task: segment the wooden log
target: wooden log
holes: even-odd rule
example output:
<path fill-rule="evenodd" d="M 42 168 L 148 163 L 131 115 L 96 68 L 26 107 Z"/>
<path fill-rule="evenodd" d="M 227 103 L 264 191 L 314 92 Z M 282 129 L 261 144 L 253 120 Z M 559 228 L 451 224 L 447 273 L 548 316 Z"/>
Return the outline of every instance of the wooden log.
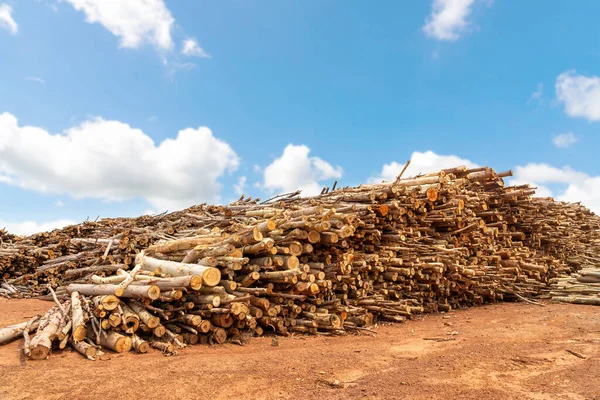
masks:
<path fill-rule="evenodd" d="M 97 306 L 95 307 L 101 306 L 102 310 L 111 311 L 117 308 L 120 303 L 120 301 L 117 296 L 111 295 L 107 295 L 103 296 L 97 296 L 92 299 L 94 304 Z"/>
<path fill-rule="evenodd" d="M 72 336 L 75 343 L 81 341 L 86 338 L 87 332 L 82 308 L 78 291 L 71 292 L 71 310 L 72 332 Z"/>
<path fill-rule="evenodd" d="M 78 292 L 81 294 L 89 296 L 106 295 L 114 295 L 119 297 L 134 298 L 145 298 L 155 300 L 160 296 L 160 288 L 153 285 L 137 285 L 129 286 L 124 289 L 116 285 L 74 284 L 70 284 L 67 288 L 68 293 Z"/>
<path fill-rule="evenodd" d="M 97 350 L 95 347 L 84 341 L 75 342 L 75 341 L 71 339 L 70 343 L 71 345 L 74 349 L 85 357 L 91 360 L 94 360 L 97 355 Z"/>
<path fill-rule="evenodd" d="M 103 332 L 100 336 L 100 345 L 118 353 L 123 353 L 128 352 L 131 350 L 133 343 L 131 338 L 118 333 L 113 331 L 109 331 L 108 333 Z"/>
<path fill-rule="evenodd" d="M 150 344 L 151 347 L 159 350 L 167 354 L 172 354 L 174 351 L 174 347 L 172 343 L 163 342 L 155 341 L 151 341 Z"/>
<path fill-rule="evenodd" d="M 551 298 L 553 302 L 567 303 L 572 304 L 576 304 L 593 305 L 600 306 L 600 298 L 596 297 L 573 297 L 559 296 L 555 296 Z"/>
<path fill-rule="evenodd" d="M 145 276 L 141 277 L 139 275 L 134 283 L 135 284 L 153 285 L 158 287 L 162 290 L 166 290 L 178 288 L 188 288 L 194 290 L 199 290 L 202 286 L 202 277 L 199 275 L 188 275 L 186 276 L 179 276 L 166 278 L 150 277 Z"/>
<path fill-rule="evenodd" d="M 214 343 L 221 344 L 225 343 L 225 342 L 227 338 L 227 331 L 224 329 L 219 327 L 215 327 L 211 329 L 210 337 L 210 341 L 211 339 Z"/>
<path fill-rule="evenodd" d="M 136 276 L 141 269 L 141 265 L 138 264 L 126 275 L 124 280 L 118 284 L 118 288 L 125 290 L 134 280 Z"/>
<path fill-rule="evenodd" d="M 54 339 L 61 325 L 61 321 L 64 317 L 59 308 L 55 306 L 47 312 L 44 318 L 45 320 L 45 324 L 39 326 L 35 336 L 32 338 L 30 348 L 30 359 L 37 360 L 46 359 L 48 356 Z"/>
<path fill-rule="evenodd" d="M 29 321 L 25 321 L 25 322 L 5 327 L 0 329 L 0 344 L 4 344 L 22 336 L 25 330 L 29 323 Z M 36 329 L 39 325 L 39 315 L 34 322 L 29 326 L 30 330 Z"/>
<path fill-rule="evenodd" d="M 124 332 L 128 334 L 132 334 L 138 330 L 140 323 L 140 318 L 137 313 L 126 304 L 121 305 L 123 312 L 121 315 L 121 328 Z"/>
<path fill-rule="evenodd" d="M 164 273 L 174 276 L 198 275 L 202 277 L 203 283 L 209 286 L 216 286 L 221 279 L 220 271 L 216 268 L 193 264 L 181 263 L 170 261 L 165 261 L 146 256 L 141 252 L 136 258 L 136 262 L 141 265 L 142 270 L 151 271 L 160 270 Z"/>
<path fill-rule="evenodd" d="M 142 304 L 134 300 L 129 300 L 127 304 L 131 309 L 132 311 L 136 313 L 139 318 L 148 328 L 153 329 L 157 328 L 160 324 L 160 318 L 156 317 L 146 310 Z"/>
<path fill-rule="evenodd" d="M 137 353 L 146 353 L 148 352 L 150 348 L 150 344 L 146 341 L 142 339 L 138 336 L 136 335 L 132 335 L 132 345 L 134 349 Z"/>

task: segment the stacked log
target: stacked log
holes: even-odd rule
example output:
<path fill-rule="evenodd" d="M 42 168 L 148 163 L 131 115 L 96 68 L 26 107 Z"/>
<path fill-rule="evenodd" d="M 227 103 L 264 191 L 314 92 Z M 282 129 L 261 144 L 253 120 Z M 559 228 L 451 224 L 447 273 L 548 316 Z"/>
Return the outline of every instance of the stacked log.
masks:
<path fill-rule="evenodd" d="M 417 177 L 327 191 L 316 197 L 299 197 L 297 192 L 264 202 L 243 198 L 228 206 L 200 205 L 187 210 L 159 216 L 89 222 L 25 238 L 8 237 L 0 249 L 0 265 L 10 286 L 26 284 L 37 289 L 52 284 L 61 303 L 43 317 L 27 350 L 33 359 L 46 357 L 52 343 L 70 343 L 80 353 L 92 359 L 100 347 L 118 351 L 146 352 L 151 347 L 170 354 L 187 344 L 237 342 L 249 335 L 359 331 L 379 320 L 401 322 L 417 314 L 442 311 L 503 300 L 539 296 L 561 276 L 578 271 L 583 261 L 600 259 L 600 219 L 582 206 L 531 197 L 536 191 L 527 185 L 506 187 L 503 180 L 510 172 L 498 173 L 487 167 L 472 169 L 459 167 Z"/>
<path fill-rule="evenodd" d="M 587 267 L 582 269 L 578 273 L 568 276 L 554 279 L 549 289 L 549 295 L 554 303 L 565 303 L 574 304 L 595 305 L 600 306 L 600 267 Z M 600 265 L 600 259 L 591 260 L 596 265 Z"/>

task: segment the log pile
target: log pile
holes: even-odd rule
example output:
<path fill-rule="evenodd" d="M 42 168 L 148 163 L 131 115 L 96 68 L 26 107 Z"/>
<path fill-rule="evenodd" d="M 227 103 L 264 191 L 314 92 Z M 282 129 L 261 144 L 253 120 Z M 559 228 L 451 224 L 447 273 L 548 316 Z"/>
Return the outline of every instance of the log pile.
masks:
<path fill-rule="evenodd" d="M 459 167 L 427 175 L 351 188 L 325 190 L 317 197 L 299 197 L 297 192 L 264 202 L 243 198 L 228 206 L 199 205 L 176 213 L 130 219 L 107 219 L 23 238 L 4 236 L 0 250 L 0 269 L 14 290 L 23 286 L 38 293 L 54 286 L 56 307 L 28 326 L 12 327 L 7 331 L 26 336 L 39 324 L 32 339 L 26 342 L 25 351 L 33 358 L 45 358 L 54 344 L 71 346 L 90 359 L 102 349 L 145 352 L 150 346 L 170 354 L 186 344 L 240 342 L 248 335 L 359 331 L 379 320 L 400 322 L 417 314 L 441 311 L 491 302 L 538 296 L 560 277 L 578 271 L 583 265 L 597 261 L 600 253 L 600 219 L 583 206 L 532 197 L 535 191 L 527 185 L 507 187 L 502 180 L 511 172 L 497 173 L 488 167 L 470 169 Z"/>
<path fill-rule="evenodd" d="M 578 273 L 569 276 L 554 279 L 550 288 L 549 295 L 554 303 L 567 303 L 574 304 L 595 305 L 600 306 L 600 268 L 596 267 L 589 267 L 581 269 Z M 600 265 L 600 259 L 596 259 L 594 265 Z"/>

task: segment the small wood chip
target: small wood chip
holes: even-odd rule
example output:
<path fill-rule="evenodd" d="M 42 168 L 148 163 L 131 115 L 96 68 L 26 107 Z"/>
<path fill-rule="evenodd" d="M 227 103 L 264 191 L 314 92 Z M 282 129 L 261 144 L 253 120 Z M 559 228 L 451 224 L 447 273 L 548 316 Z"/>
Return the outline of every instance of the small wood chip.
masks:
<path fill-rule="evenodd" d="M 457 339 L 454 337 L 426 337 L 428 338 L 423 338 L 423 340 L 427 340 L 440 342 L 449 341 L 453 341 Z"/>
<path fill-rule="evenodd" d="M 569 349 L 566 349 L 567 352 L 577 357 L 583 359 L 585 359 L 588 358 L 583 355 L 579 353 Z"/>

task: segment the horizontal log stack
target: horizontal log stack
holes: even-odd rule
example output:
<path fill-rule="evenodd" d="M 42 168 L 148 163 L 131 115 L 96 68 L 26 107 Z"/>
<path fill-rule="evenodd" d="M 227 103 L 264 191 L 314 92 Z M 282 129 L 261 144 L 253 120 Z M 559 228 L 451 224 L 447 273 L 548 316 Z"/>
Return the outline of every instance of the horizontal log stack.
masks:
<path fill-rule="evenodd" d="M 578 271 L 578 273 L 568 276 L 557 278 L 553 280 L 548 293 L 554 303 L 563 303 L 593 305 L 600 306 L 600 267 L 597 267 L 600 263 L 600 258 L 593 260 L 588 259 L 588 261 L 592 261 L 596 267 L 589 266 Z"/>
<path fill-rule="evenodd" d="M 25 352 L 33 358 L 45 358 L 53 346 L 70 346 L 91 359 L 102 350 L 147 352 L 150 347 L 171 354 L 187 344 L 241 342 L 248 335 L 359 331 L 378 321 L 403 321 L 417 314 L 434 312 L 498 301 L 538 296 L 547 293 L 548 285 L 600 258 L 600 219 L 583 206 L 532 197 L 535 190 L 526 185 L 507 187 L 502 179 L 512 173 L 498 173 L 487 167 L 472 169 L 459 167 L 407 179 L 324 191 L 317 197 L 299 197 L 297 193 L 279 196 L 266 202 L 243 198 L 228 206 L 201 205 L 175 213 L 129 219 L 107 219 L 23 238 L 4 234 L 0 251 L 0 265 L 7 282 L 6 295 L 41 293 L 48 286 L 55 288 L 56 307 L 28 326 L 10 327 L 8 333 L 34 337 L 26 341 Z"/>

